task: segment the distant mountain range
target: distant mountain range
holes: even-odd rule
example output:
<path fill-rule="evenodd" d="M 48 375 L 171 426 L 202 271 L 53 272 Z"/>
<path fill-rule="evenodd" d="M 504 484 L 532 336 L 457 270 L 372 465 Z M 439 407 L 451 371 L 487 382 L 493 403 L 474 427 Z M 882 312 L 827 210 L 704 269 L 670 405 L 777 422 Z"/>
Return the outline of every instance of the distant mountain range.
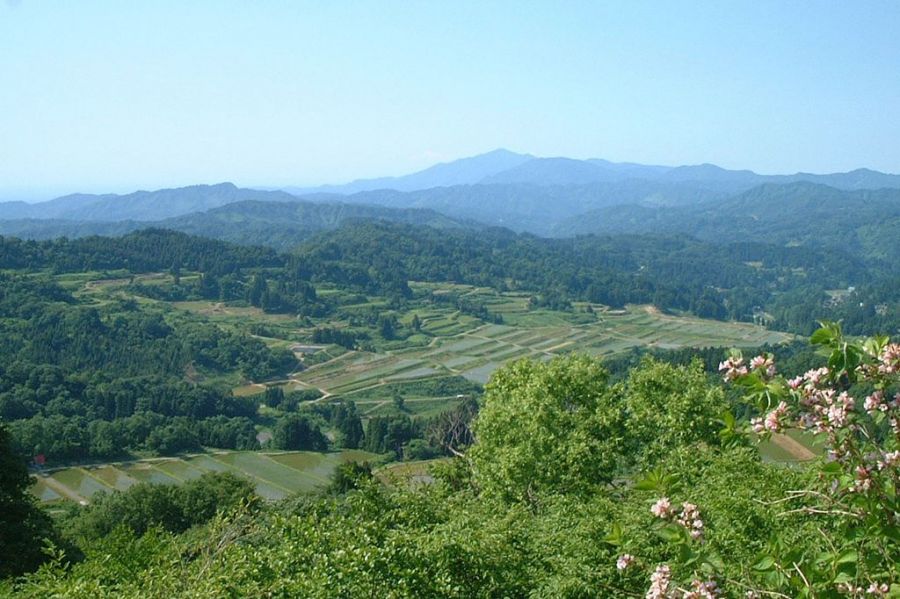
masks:
<path fill-rule="evenodd" d="M 632 233 L 655 234 L 682 233 L 707 241 L 756 241 L 778 245 L 840 247 L 852 253 L 900 263 L 900 189 L 858 190 L 842 190 L 815 183 L 799 182 L 784 184 L 765 184 L 720 201 L 683 206 L 655 207 L 635 204 L 604 207 L 563 220 L 553 227 L 551 236 L 566 237 L 584 234 L 613 234 Z"/>
<path fill-rule="evenodd" d="M 154 221 L 211 209 L 237 202 L 250 200 L 278 202 L 297 201 L 296 197 L 282 191 L 267 191 L 239 188 L 229 182 L 215 185 L 198 185 L 180 188 L 151 191 L 138 191 L 127 195 L 105 194 L 101 195 L 83 194 L 74 194 L 39 203 L 12 202 L 0 203 L 0 219 L 60 219 L 80 221 L 112 222 L 129 220 L 142 221 Z"/>
<path fill-rule="evenodd" d="M 287 187 L 283 190 L 300 195 L 315 193 L 328 193 L 349 194 L 365 191 L 384 189 L 391 189 L 399 191 L 411 191 L 439 187 L 445 187 L 459 185 L 469 185 L 481 182 L 486 178 L 514 168 L 535 158 L 531 155 L 519 154 L 502 149 L 498 149 L 487 153 L 446 163 L 437 164 L 424 170 L 405 176 L 358 180 L 347 184 L 339 185 L 328 185 L 310 188 Z"/>
<path fill-rule="evenodd" d="M 239 201 L 212 209 L 156 221 L 121 220 L 25 219 L 0 220 L 0 234 L 33 239 L 50 239 L 64 236 L 72 238 L 93 235 L 116 236 L 147 228 L 163 228 L 238 243 L 264 245 L 281 249 L 288 249 L 316 233 L 334 229 L 348 222 L 363 220 L 380 220 L 441 229 L 479 227 L 477 223 L 455 219 L 428 209 L 399 209 L 343 203 L 314 203 L 301 201 L 292 196 L 289 202 Z"/>
<path fill-rule="evenodd" d="M 687 234 L 710 241 L 753 240 L 792 245 L 835 245 L 843 242 L 850 251 L 885 260 L 900 259 L 900 176 L 865 169 L 829 174 L 760 175 L 748 170 L 727 170 L 711 164 L 674 167 L 611 162 L 599 159 L 541 158 L 501 149 L 485 154 L 437 165 L 407 176 L 360 180 L 344 185 L 276 190 L 243 189 L 227 183 L 113 195 L 75 194 L 40 203 L 0 202 L 0 234 L 37 238 L 98 234 L 117 235 L 145 227 L 160 227 L 242 243 L 258 243 L 286 249 L 317 232 L 331 230 L 350 220 L 373 219 L 441 228 L 499 227 L 556 237 L 595 233 Z"/>
<path fill-rule="evenodd" d="M 434 166 L 407 176 L 357 180 L 343 185 L 331 185 L 312 188 L 287 187 L 283 189 L 293 194 L 334 193 L 346 195 L 367 191 L 387 189 L 407 192 L 448 186 L 486 184 L 527 184 L 548 186 L 619 182 L 630 180 L 656 181 L 662 183 L 686 183 L 727 192 L 733 192 L 768 183 L 789 183 L 801 181 L 819 183 L 840 189 L 857 189 L 900 188 L 900 175 L 887 174 L 867 169 L 859 169 L 844 173 L 824 174 L 799 173 L 788 175 L 761 175 L 749 170 L 729 170 L 710 164 L 672 167 L 631 163 L 615 163 L 600 159 L 579 160 L 561 157 L 545 158 L 498 149 L 484 154 Z"/>

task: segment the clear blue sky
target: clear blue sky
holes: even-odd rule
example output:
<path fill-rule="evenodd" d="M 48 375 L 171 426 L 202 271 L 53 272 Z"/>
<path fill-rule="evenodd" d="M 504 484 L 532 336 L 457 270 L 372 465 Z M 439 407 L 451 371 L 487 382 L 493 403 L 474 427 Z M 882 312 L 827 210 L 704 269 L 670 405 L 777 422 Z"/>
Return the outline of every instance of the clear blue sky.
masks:
<path fill-rule="evenodd" d="M 536 154 L 669 164 L 713 163 L 767 173 L 847 170 L 862 166 L 900 173 L 900 3 L 896 1 L 601 2 L 549 1 L 316 1 L 100 1 L 0 0 L 0 198 L 34 199 L 72 191 L 122 191 L 228 180 L 247 187 L 310 184 L 409 172 L 432 164 L 501 147 Z"/>

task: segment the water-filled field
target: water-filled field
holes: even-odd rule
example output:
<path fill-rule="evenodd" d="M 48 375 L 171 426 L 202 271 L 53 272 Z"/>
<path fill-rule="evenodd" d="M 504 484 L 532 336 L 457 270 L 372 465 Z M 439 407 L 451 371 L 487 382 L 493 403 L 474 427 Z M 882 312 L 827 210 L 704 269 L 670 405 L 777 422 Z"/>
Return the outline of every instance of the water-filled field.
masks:
<path fill-rule="evenodd" d="M 277 500 L 294 493 L 314 490 L 327 484 L 330 476 L 339 464 L 352 461 L 365 461 L 374 458 L 373 454 L 356 450 L 346 450 L 339 452 L 320 453 L 312 452 L 220 452 L 175 458 L 163 458 L 68 468 L 38 474 L 31 491 L 41 502 L 50 503 L 68 500 L 88 503 L 93 494 L 102 491 L 124 490 L 139 482 L 176 484 L 200 477 L 206 471 L 231 471 L 252 481 L 260 495 L 268 499 Z"/>
<path fill-rule="evenodd" d="M 422 315 L 423 329 L 436 336 L 425 346 L 402 347 L 381 353 L 349 352 L 338 358 L 310 368 L 295 375 L 296 379 L 334 395 L 341 395 L 349 399 L 393 382 L 405 382 L 414 390 L 416 380 L 454 374 L 484 384 L 498 367 L 513 360 L 526 357 L 543 361 L 564 353 L 582 352 L 601 357 L 627 351 L 635 347 L 670 349 L 689 347 L 753 347 L 768 343 L 775 344 L 787 341 L 791 336 L 748 323 L 726 322 L 662 314 L 648 306 L 631 306 L 624 310 L 598 310 L 596 314 L 528 311 L 523 298 L 496 296 L 497 305 L 491 307 L 503 316 L 505 324 L 484 324 L 458 312 L 433 310 Z M 415 391 L 404 396 L 417 397 Z"/>

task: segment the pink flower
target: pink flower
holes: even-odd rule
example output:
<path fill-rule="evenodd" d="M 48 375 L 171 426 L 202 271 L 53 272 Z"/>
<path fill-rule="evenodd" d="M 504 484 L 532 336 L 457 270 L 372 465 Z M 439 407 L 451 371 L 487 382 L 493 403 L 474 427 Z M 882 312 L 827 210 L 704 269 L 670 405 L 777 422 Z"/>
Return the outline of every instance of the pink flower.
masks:
<path fill-rule="evenodd" d="M 617 559 L 616 566 L 619 571 L 623 571 L 633 564 L 635 560 L 634 556 L 627 554 L 623 554 Z"/>
<path fill-rule="evenodd" d="M 697 540 L 702 540 L 704 529 L 704 523 L 701 517 L 699 509 L 695 504 L 683 502 L 680 515 L 676 518 L 676 522 L 686 528 L 689 532 L 692 539 Z"/>
<path fill-rule="evenodd" d="M 719 364 L 719 371 L 725 373 L 723 379 L 725 382 L 729 382 L 747 374 L 749 372 L 747 368 L 743 363 L 743 358 L 729 357 L 727 360 Z"/>
<path fill-rule="evenodd" d="M 765 427 L 762 418 L 752 418 L 750 421 L 751 428 L 755 433 L 760 434 L 765 431 Z"/>
<path fill-rule="evenodd" d="M 900 450 L 897 451 L 887 452 L 883 454 L 882 459 L 878 461 L 877 466 L 880 471 L 886 468 L 890 468 L 895 466 L 900 465 Z"/>
<path fill-rule="evenodd" d="M 671 504 L 668 498 L 664 497 L 656 501 L 656 503 L 652 506 L 650 510 L 653 515 L 659 518 L 666 519 L 672 515 Z"/>
<path fill-rule="evenodd" d="M 694 579 L 691 583 L 691 590 L 682 595 L 682 599 L 715 599 L 721 596 L 717 583 L 714 581 L 702 581 Z"/>
<path fill-rule="evenodd" d="M 769 412 L 766 416 L 763 424 L 765 429 L 772 432 L 778 432 L 782 429 L 781 419 L 787 414 L 788 408 L 787 404 L 782 400 L 775 409 Z"/>
<path fill-rule="evenodd" d="M 858 466 L 856 469 L 856 481 L 854 485 L 850 487 L 850 492 L 866 492 L 871 488 L 872 482 L 871 473 L 869 469 L 863 466 Z"/>
<path fill-rule="evenodd" d="M 814 386 L 816 385 L 828 376 L 830 370 L 826 367 L 822 367 L 818 369 L 813 369 L 806 372 L 803 377 L 808 383 Z"/>
<path fill-rule="evenodd" d="M 669 595 L 669 589 L 671 582 L 671 573 L 668 565 L 659 565 L 650 577 L 651 585 L 646 594 L 646 599 L 666 599 Z"/>
<path fill-rule="evenodd" d="M 879 584 L 872 582 L 865 592 L 870 595 L 885 596 L 890 590 L 889 586 L 885 583 Z"/>
<path fill-rule="evenodd" d="M 864 408 L 868 414 L 873 414 L 877 411 L 886 411 L 888 407 L 883 401 L 883 391 L 878 390 L 864 399 Z"/>
<path fill-rule="evenodd" d="M 877 369 L 880 374 L 888 375 L 900 372 L 900 344 L 892 343 L 884 347 L 879 357 L 879 364 Z"/>
<path fill-rule="evenodd" d="M 769 355 L 760 355 L 753 358 L 750 363 L 750 368 L 753 370 L 762 371 L 766 377 L 772 378 L 775 375 L 776 371 L 773 358 Z"/>

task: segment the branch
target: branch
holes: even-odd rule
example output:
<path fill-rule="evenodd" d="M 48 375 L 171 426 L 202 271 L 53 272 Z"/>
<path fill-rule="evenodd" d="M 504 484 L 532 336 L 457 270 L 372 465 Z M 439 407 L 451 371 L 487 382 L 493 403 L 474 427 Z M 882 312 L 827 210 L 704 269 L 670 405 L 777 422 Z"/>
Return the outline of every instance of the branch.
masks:
<path fill-rule="evenodd" d="M 804 507 L 779 513 L 778 515 L 781 516 L 789 515 L 797 513 L 801 513 L 823 515 L 840 515 L 849 516 L 858 519 L 863 518 L 862 514 L 855 513 L 842 510 L 825 510 L 808 507 Z"/>

